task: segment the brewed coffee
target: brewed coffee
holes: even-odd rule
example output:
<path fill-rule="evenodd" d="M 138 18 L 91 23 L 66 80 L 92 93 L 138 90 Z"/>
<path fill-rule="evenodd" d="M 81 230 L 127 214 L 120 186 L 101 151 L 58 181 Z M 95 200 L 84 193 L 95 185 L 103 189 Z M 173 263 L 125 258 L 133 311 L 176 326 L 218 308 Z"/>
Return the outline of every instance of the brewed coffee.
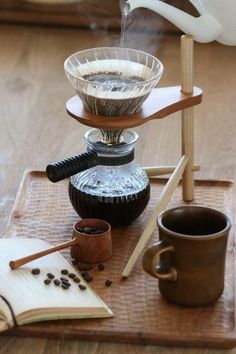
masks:
<path fill-rule="evenodd" d="M 79 215 L 83 218 L 97 218 L 105 220 L 113 226 L 129 225 L 133 221 L 140 216 L 146 207 L 150 198 L 150 187 L 149 183 L 146 188 L 139 192 L 125 196 L 119 196 L 109 197 L 93 195 L 88 193 L 82 192 L 69 183 L 69 192 L 70 200 L 74 208 Z"/>
<path fill-rule="evenodd" d="M 116 72 L 96 72 L 98 73 L 93 73 L 83 76 L 83 79 L 89 81 L 90 83 L 94 83 L 94 87 L 90 86 L 86 93 L 83 91 L 77 92 L 83 100 L 85 108 L 90 112 L 101 115 L 110 116 L 118 116 L 134 114 L 140 109 L 142 104 L 149 94 L 141 92 L 134 89 L 133 85 L 138 83 L 145 82 L 144 78 L 137 76 L 125 77 Z"/>
<path fill-rule="evenodd" d="M 112 89 L 111 90 L 112 92 L 127 89 L 129 88 L 126 86 L 132 83 L 135 83 L 144 81 L 144 79 L 140 77 L 134 76 L 127 78 L 129 77 L 124 77 L 122 76 L 118 73 L 104 73 L 100 72 L 102 73 L 96 73 L 88 75 L 83 76 L 83 79 L 100 84 L 102 84 L 101 88 L 105 91 L 107 90 L 107 86 L 105 85 L 112 85 Z"/>

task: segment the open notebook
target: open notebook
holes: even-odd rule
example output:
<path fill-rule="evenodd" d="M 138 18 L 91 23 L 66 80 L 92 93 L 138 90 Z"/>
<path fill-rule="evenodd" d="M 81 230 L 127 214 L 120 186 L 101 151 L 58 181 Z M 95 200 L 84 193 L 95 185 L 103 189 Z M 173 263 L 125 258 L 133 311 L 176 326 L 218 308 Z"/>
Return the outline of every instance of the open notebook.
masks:
<path fill-rule="evenodd" d="M 93 290 L 87 284 L 76 270 L 57 252 L 29 263 L 16 270 L 10 270 L 9 263 L 10 260 L 16 259 L 41 251 L 50 247 L 45 241 L 38 239 L 31 239 L 15 238 L 7 239 L 0 239 L 0 331 L 3 331 L 14 326 L 15 318 L 18 325 L 41 321 L 49 320 L 79 318 L 112 317 L 112 312 Z M 53 282 L 49 285 L 44 284 L 44 281 L 47 277 L 47 273 L 53 273 L 55 277 L 60 279 L 62 269 L 67 269 L 69 272 L 74 273 L 80 278 L 80 284 L 86 285 L 86 290 L 80 290 L 77 283 L 71 281 L 71 285 L 69 289 L 65 290 L 60 287 L 55 286 Z M 30 271 L 34 268 L 39 268 L 41 272 L 37 275 L 33 275 Z"/>

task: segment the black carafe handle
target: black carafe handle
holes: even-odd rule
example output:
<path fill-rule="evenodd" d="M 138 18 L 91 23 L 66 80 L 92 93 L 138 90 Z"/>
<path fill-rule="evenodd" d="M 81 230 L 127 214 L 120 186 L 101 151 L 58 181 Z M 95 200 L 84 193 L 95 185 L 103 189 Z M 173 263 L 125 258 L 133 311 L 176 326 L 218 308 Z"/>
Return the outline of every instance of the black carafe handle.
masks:
<path fill-rule="evenodd" d="M 46 173 L 49 180 L 54 183 L 64 179 L 78 173 L 95 166 L 97 165 L 97 153 L 93 151 L 88 151 L 90 152 L 83 153 L 79 155 L 74 156 L 61 161 L 58 161 L 48 165 L 46 169 Z"/>

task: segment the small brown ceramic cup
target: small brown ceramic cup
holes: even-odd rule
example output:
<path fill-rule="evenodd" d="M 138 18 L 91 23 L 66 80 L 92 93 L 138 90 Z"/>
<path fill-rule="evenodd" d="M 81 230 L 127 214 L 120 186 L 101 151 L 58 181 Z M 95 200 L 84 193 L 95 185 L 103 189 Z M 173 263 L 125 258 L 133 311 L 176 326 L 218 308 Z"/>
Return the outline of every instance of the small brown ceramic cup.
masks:
<path fill-rule="evenodd" d="M 224 281 L 225 261 L 228 235 L 231 227 L 231 223 L 228 217 L 219 211 L 209 208 L 201 206 L 180 206 L 165 211 L 160 214 L 157 221 L 159 231 L 160 241 L 145 252 L 143 260 L 143 267 L 146 272 L 159 279 L 159 289 L 163 297 L 167 300 L 178 305 L 191 306 L 200 306 L 209 304 L 217 300 L 222 294 L 224 287 Z"/>
<path fill-rule="evenodd" d="M 77 239 L 78 243 L 77 243 L 71 247 L 71 257 L 77 261 L 83 263 L 92 264 L 96 264 L 101 263 L 108 260 L 112 255 L 111 225 L 104 220 L 96 219 L 83 219 L 74 224 L 73 229 L 73 238 Z M 103 232 L 95 233 L 85 233 L 80 230 L 88 230 L 84 228 L 101 230 Z"/>

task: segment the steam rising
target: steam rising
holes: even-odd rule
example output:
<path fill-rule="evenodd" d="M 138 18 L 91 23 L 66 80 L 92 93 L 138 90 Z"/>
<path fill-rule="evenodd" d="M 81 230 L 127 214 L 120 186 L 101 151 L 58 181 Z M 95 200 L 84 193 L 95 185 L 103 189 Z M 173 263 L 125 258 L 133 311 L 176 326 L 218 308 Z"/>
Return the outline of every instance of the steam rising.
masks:
<path fill-rule="evenodd" d="M 139 8 L 127 14 L 125 31 L 124 36 L 124 47 L 140 50 L 151 54 L 156 55 L 161 43 L 161 39 L 163 38 L 162 25 L 162 17 L 151 11 L 143 8 Z M 87 0 L 87 1 L 78 5 L 78 12 L 83 15 L 84 18 L 93 31 L 102 31 L 96 23 L 96 16 L 98 12 L 103 19 L 102 30 L 106 32 L 106 36 L 95 46 L 105 46 L 112 47 L 110 46 L 120 47 L 120 38 L 121 32 L 109 30 L 112 22 L 115 28 L 121 28 L 122 22 L 122 11 L 124 16 L 126 6 L 126 0 L 119 0 L 120 12 L 120 18 L 117 18 L 117 7 L 116 10 L 116 15 L 109 10 L 111 7 L 108 0 Z M 89 49 L 89 42 L 87 47 Z"/>
<path fill-rule="evenodd" d="M 162 27 L 162 18 L 158 15 L 146 9 L 136 9 L 127 15 L 126 21 L 126 25 L 124 37 L 124 47 L 126 47 L 141 50 L 149 53 L 155 55 L 161 43 L 161 40 L 163 36 Z"/>
<path fill-rule="evenodd" d="M 122 19 L 121 24 L 121 33 L 122 31 L 122 26 L 125 22 L 124 39 L 123 47 L 126 47 L 141 50 L 155 55 L 159 47 L 161 39 L 163 35 L 161 29 L 162 25 L 162 21 L 161 17 L 154 13 L 146 9 L 136 9 L 129 13 L 129 7 L 126 3 L 126 0 L 119 0 L 120 7 Z"/>

